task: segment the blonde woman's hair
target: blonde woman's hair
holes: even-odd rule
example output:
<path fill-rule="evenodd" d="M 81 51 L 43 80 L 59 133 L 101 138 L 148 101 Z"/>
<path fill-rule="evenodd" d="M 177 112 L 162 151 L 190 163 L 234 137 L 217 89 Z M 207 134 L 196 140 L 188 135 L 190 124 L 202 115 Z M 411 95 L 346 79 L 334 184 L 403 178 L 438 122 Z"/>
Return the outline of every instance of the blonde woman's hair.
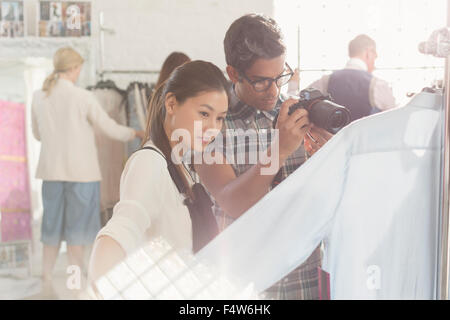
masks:
<path fill-rule="evenodd" d="M 52 89 L 55 85 L 59 77 L 59 74 L 66 72 L 73 68 L 83 64 L 84 60 L 79 53 L 70 47 L 65 47 L 57 50 L 53 58 L 53 62 L 54 68 L 53 72 L 45 79 L 42 89 L 44 91 L 49 95 Z"/>

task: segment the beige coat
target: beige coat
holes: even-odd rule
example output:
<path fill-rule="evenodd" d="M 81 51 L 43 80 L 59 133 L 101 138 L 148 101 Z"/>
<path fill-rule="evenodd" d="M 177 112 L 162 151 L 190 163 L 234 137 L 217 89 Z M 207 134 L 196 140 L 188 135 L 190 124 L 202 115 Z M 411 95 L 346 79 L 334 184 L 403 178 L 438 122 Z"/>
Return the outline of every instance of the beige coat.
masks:
<path fill-rule="evenodd" d="M 108 116 L 92 93 L 76 86 L 70 81 L 63 79 L 59 79 L 49 96 L 41 90 L 34 92 L 32 104 L 32 127 L 35 138 L 41 141 L 41 150 L 36 175 L 38 179 L 58 181 L 85 182 L 100 181 L 101 177 L 95 141 L 94 126 L 109 137 L 122 141 L 127 141 L 135 138 L 135 130 L 119 125 Z"/>

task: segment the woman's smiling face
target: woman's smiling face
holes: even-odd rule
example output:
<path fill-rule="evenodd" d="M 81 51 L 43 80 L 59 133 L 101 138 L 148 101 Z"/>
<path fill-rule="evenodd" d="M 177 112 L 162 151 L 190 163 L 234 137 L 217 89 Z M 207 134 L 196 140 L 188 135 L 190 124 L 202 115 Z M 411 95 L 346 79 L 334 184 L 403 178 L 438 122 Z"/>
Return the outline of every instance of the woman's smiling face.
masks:
<path fill-rule="evenodd" d="M 212 90 L 201 92 L 195 96 L 191 97 L 180 103 L 176 99 L 174 95 L 169 92 L 166 96 L 165 107 L 166 105 L 166 121 L 171 135 L 184 136 L 189 132 L 189 141 L 182 141 L 186 148 L 198 152 L 202 152 L 206 147 L 217 135 L 221 130 L 226 113 L 228 109 L 228 99 L 227 94 L 223 91 Z"/>

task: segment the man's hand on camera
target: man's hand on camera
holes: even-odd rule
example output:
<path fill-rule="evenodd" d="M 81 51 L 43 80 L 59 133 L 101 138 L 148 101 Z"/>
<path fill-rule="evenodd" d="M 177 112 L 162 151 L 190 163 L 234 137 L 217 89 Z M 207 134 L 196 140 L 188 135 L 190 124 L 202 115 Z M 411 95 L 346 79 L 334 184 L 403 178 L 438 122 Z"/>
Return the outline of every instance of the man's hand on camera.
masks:
<path fill-rule="evenodd" d="M 284 162 L 288 156 L 290 156 L 293 152 L 299 148 L 303 141 L 305 134 L 310 130 L 310 123 L 308 117 L 308 112 L 304 109 L 298 109 L 288 116 L 289 108 L 295 103 L 299 101 L 295 99 L 287 99 L 281 106 L 276 125 L 276 127 L 279 131 L 279 154 L 280 162 Z"/>
<path fill-rule="evenodd" d="M 305 150 L 309 156 L 311 156 L 319 150 L 333 135 L 324 129 L 311 125 L 311 128 L 309 132 L 304 137 L 304 144 Z"/>

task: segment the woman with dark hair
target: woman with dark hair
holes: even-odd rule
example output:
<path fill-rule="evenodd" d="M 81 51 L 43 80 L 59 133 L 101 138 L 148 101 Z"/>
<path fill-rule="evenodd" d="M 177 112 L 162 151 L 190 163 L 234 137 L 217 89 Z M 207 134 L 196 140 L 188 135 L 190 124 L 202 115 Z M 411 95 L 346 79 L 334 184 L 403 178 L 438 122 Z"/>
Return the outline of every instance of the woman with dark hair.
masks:
<path fill-rule="evenodd" d="M 156 88 L 168 78 L 175 68 L 187 62 L 191 61 L 191 59 L 185 54 L 181 52 L 172 52 L 165 60 L 162 66 L 158 80 L 156 84 Z"/>
<path fill-rule="evenodd" d="M 217 234 L 218 229 L 211 208 L 211 203 L 204 206 L 200 203 L 205 194 L 200 184 L 196 183 L 181 160 L 189 151 L 202 152 L 215 137 L 220 130 L 228 108 L 228 83 L 220 69 L 211 63 L 202 61 L 192 61 L 177 67 L 167 80 L 157 88 L 150 103 L 150 108 L 143 148 L 132 155 L 126 165 L 121 178 L 120 193 L 120 200 L 115 206 L 112 218 L 97 236 L 90 262 L 90 279 L 95 280 L 137 248 L 146 240 L 158 237 L 162 237 L 177 249 L 185 249 L 196 252 Z M 197 130 L 200 123 L 201 131 Z"/>

